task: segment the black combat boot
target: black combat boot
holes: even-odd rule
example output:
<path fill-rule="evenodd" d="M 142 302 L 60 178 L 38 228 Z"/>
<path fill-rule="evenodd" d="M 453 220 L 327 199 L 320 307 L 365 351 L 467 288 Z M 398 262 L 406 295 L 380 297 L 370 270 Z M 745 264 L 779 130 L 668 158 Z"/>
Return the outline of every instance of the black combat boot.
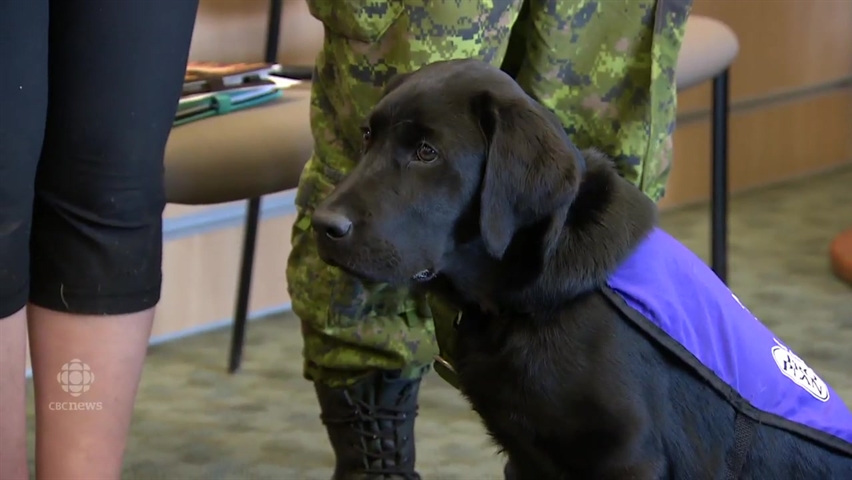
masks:
<path fill-rule="evenodd" d="M 321 418 L 326 427 L 336 458 L 335 472 L 332 480 L 421 480 L 415 469 L 414 423 L 417 412 L 417 402 L 420 380 L 401 379 L 388 372 L 379 372 L 350 387 L 338 389 L 314 383 L 321 408 Z"/>

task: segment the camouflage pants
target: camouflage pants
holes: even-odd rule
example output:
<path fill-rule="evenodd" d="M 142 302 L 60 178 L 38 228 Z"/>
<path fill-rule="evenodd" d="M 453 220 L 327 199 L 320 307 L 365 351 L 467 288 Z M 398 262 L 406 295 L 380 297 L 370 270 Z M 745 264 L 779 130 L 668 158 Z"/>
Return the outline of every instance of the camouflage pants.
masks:
<path fill-rule="evenodd" d="M 307 0 L 313 15 L 325 24 L 325 44 L 316 61 L 311 119 L 316 151 L 302 173 L 297 198 L 298 218 L 293 231 L 287 277 L 294 310 L 301 320 L 304 339 L 305 377 L 334 386 L 349 385 L 375 369 L 401 370 L 409 377 L 424 375 L 438 352 L 448 357 L 456 312 L 451 306 L 412 296 L 409 292 L 384 285 L 366 285 L 319 260 L 309 218 L 314 208 L 351 168 L 359 153 L 361 122 L 379 98 L 383 86 L 396 73 L 407 72 L 434 61 L 457 58 L 478 58 L 510 71 L 526 91 L 556 113 L 579 148 L 595 146 L 617 160 L 621 173 L 655 200 L 662 197 L 671 162 L 676 103 L 674 70 L 692 0 Z"/>

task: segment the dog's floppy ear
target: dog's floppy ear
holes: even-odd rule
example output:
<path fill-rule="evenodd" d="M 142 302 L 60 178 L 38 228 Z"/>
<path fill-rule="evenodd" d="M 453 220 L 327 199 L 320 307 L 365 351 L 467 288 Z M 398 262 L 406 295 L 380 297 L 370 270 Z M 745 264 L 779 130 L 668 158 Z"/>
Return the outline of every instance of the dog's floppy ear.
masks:
<path fill-rule="evenodd" d="M 480 225 L 482 238 L 489 253 L 496 258 L 502 258 L 516 232 L 555 213 L 559 209 L 570 205 L 578 190 L 584 162 L 579 151 L 571 143 L 555 116 L 544 107 L 522 94 L 507 95 L 486 91 L 474 96 L 472 104 L 487 142 L 487 156 L 481 191 Z"/>

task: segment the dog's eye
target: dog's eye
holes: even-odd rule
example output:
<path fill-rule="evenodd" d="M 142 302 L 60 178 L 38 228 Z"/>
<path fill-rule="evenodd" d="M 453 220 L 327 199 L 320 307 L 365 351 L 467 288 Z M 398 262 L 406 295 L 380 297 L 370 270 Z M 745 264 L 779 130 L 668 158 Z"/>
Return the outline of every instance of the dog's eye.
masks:
<path fill-rule="evenodd" d="M 371 130 L 368 128 L 363 128 L 362 131 L 362 138 L 364 143 L 366 144 L 370 142 L 371 138 Z"/>
<path fill-rule="evenodd" d="M 424 163 L 430 163 L 437 159 L 438 154 L 436 150 L 430 146 L 424 143 L 419 146 L 416 152 L 417 160 Z"/>

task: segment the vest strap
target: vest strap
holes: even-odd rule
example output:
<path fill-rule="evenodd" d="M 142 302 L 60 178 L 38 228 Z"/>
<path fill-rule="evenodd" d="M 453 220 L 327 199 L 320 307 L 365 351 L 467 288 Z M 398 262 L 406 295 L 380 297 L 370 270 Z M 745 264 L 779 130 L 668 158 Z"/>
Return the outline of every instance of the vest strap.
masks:
<path fill-rule="evenodd" d="M 736 414 L 734 431 L 735 438 L 733 451 L 727 459 L 726 480 L 738 480 L 744 466 L 747 455 L 749 452 L 758 424 L 755 420 L 748 416 L 739 412 Z"/>

